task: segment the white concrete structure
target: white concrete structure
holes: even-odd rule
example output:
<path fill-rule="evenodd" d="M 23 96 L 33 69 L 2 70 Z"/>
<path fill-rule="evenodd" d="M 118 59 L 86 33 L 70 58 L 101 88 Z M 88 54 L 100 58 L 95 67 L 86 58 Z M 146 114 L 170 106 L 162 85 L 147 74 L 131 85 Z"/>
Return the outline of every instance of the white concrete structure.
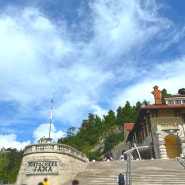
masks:
<path fill-rule="evenodd" d="M 37 144 L 28 145 L 25 150 L 22 162 L 17 179 L 16 184 L 14 185 L 36 185 L 40 182 L 42 182 L 45 177 L 48 178 L 50 185 L 59 185 L 70 184 L 74 176 L 79 172 L 84 170 L 89 162 L 88 158 L 82 153 L 67 145 L 51 143 L 41 143 Z"/>

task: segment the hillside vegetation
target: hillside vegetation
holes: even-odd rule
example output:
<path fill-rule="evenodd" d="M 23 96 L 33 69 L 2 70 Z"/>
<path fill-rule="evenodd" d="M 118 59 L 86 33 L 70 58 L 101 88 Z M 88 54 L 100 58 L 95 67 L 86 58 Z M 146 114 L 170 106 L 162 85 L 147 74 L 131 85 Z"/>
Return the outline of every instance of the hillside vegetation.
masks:
<path fill-rule="evenodd" d="M 9 148 L 7 149 L 2 148 L 0 151 L 0 185 L 2 180 L 3 180 L 3 182 L 7 184 L 15 182 L 17 175 L 18 174 L 22 159 L 23 155 L 23 151 L 17 151 L 19 150 Z"/>
<path fill-rule="evenodd" d="M 109 111 L 107 115 L 104 115 L 102 119 L 97 115 L 91 114 L 88 115 L 88 119 L 83 121 L 80 127 L 81 128 L 71 127 L 69 128 L 67 132 L 67 137 L 62 138 L 58 140 L 58 143 L 66 144 L 69 145 L 86 154 L 89 159 L 91 160 L 93 159 L 98 160 L 102 159 L 103 156 L 110 156 L 111 154 L 111 149 L 116 145 L 123 141 L 124 137 L 124 130 L 123 123 L 126 122 L 134 122 L 140 109 L 142 105 L 146 105 L 149 103 L 145 100 L 144 99 L 143 103 L 139 102 L 137 102 L 135 106 L 131 106 L 129 102 L 127 101 L 124 107 L 119 106 L 115 112 L 111 110 Z"/>

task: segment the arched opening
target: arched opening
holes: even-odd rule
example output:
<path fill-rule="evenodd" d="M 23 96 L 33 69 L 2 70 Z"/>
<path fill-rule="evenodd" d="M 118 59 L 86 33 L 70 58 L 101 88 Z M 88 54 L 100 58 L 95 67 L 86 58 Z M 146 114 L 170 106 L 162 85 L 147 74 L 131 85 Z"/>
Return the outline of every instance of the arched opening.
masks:
<path fill-rule="evenodd" d="M 179 157 L 180 155 L 180 146 L 178 137 L 175 135 L 169 135 L 167 136 L 166 136 L 164 140 L 165 140 L 165 143 L 167 155 L 168 158 L 172 158 Z"/>

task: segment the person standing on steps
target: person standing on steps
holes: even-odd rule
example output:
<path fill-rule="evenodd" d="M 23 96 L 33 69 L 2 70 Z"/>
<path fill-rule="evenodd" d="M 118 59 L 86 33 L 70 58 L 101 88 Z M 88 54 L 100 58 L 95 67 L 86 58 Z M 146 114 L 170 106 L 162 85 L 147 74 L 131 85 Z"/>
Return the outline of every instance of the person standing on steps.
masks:
<path fill-rule="evenodd" d="M 72 185 L 80 185 L 78 180 L 73 180 L 72 183 Z"/>
<path fill-rule="evenodd" d="M 47 178 L 44 178 L 43 185 L 50 185 Z"/>
<path fill-rule="evenodd" d="M 125 185 L 125 181 L 124 176 L 121 172 L 118 176 L 117 180 L 118 184 L 119 185 Z"/>

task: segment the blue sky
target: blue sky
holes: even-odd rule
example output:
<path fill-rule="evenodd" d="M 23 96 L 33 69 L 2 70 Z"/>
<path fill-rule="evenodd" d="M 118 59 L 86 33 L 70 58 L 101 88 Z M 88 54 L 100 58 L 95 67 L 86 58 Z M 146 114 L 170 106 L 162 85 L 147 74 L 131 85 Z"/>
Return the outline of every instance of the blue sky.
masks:
<path fill-rule="evenodd" d="M 34 0 L 30 1 L 18 0 L 0 0 L 0 77 L 1 81 L 0 88 L 0 147 L 15 147 L 19 149 L 37 141 L 41 137 L 48 136 L 50 113 L 50 101 L 54 92 L 53 119 L 51 135 L 55 142 L 59 138 L 64 136 L 69 127 L 80 127 L 83 119 L 87 119 L 89 112 L 100 116 L 105 115 L 110 108 L 115 111 L 118 106 L 123 106 L 127 100 L 133 105 L 138 101 L 147 100 L 154 104 L 153 97 L 151 93 L 154 85 L 158 85 L 160 89 L 166 88 L 169 93 L 176 94 L 179 88 L 184 88 L 185 74 L 185 18 L 185 2 L 181 0 L 153 0 L 149 1 L 137 0 L 87 0 Z"/>

